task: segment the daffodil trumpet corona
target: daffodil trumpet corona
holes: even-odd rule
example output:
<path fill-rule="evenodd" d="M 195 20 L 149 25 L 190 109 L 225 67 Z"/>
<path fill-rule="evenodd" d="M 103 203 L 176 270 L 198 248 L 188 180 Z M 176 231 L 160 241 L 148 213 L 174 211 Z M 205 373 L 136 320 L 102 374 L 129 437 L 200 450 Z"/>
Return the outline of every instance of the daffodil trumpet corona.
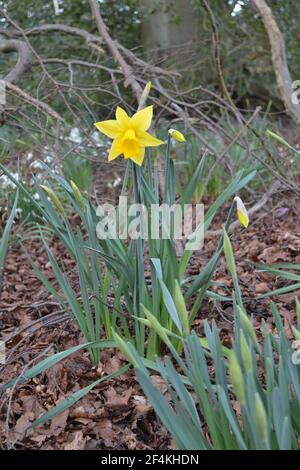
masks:
<path fill-rule="evenodd" d="M 153 147 L 158 146 L 164 143 L 163 141 L 155 137 L 147 132 L 151 125 L 153 114 L 153 106 L 149 106 L 137 111 L 131 118 L 121 107 L 117 107 L 115 120 L 108 120 L 95 123 L 96 128 L 101 132 L 113 140 L 108 156 L 108 160 L 111 161 L 123 154 L 124 158 L 132 160 L 136 164 L 141 166 L 144 160 L 146 147 Z"/>

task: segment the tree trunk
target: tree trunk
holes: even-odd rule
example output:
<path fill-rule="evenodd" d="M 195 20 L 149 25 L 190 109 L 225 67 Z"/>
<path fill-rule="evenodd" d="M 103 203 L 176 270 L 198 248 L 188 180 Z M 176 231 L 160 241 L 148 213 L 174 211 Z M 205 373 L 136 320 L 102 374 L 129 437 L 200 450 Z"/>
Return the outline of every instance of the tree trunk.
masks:
<path fill-rule="evenodd" d="M 295 97 L 295 93 L 291 76 L 290 75 L 287 63 L 284 39 L 273 15 L 271 10 L 265 1 L 266 0 L 252 0 L 252 3 L 260 14 L 269 38 L 271 49 L 273 66 L 275 71 L 278 89 L 287 111 L 297 124 L 300 125 L 300 106 L 299 102 Z"/>
<path fill-rule="evenodd" d="M 147 52 L 156 49 L 160 49 L 164 52 L 172 52 L 176 53 L 176 46 L 180 46 L 189 45 L 188 50 L 184 51 L 186 56 L 190 53 L 190 49 L 196 44 L 199 38 L 199 18 L 193 9 L 191 0 L 142 0 L 145 14 L 142 29 L 143 44 Z"/>

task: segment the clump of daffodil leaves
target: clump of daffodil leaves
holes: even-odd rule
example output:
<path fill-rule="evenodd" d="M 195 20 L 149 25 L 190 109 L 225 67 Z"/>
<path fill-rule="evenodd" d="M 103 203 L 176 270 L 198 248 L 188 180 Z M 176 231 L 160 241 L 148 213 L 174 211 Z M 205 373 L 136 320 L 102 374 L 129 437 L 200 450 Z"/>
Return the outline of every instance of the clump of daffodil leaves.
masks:
<path fill-rule="evenodd" d="M 88 349 L 95 367 L 99 362 L 101 349 L 118 346 L 128 357 L 128 344 L 132 345 L 140 357 L 152 362 L 165 346 L 179 356 L 204 299 L 211 294 L 209 287 L 219 259 L 223 250 L 223 234 L 221 235 L 214 255 L 201 272 L 187 278 L 186 269 L 193 251 L 185 247 L 182 255 L 177 255 L 174 230 L 170 230 L 169 238 L 134 238 L 125 241 L 117 235 L 117 239 L 96 237 L 97 209 L 85 195 L 81 193 L 73 181 L 69 182 L 44 164 L 49 178 L 54 180 L 57 194 L 50 186 L 35 184 L 41 203 L 35 200 L 20 181 L 15 180 L 0 162 L 0 168 L 42 213 L 46 221 L 60 239 L 72 258 L 76 261 L 80 278 L 81 302 L 77 301 L 78 293 L 74 291 L 66 276 L 62 272 L 45 240 L 45 245 L 50 262 L 63 296 L 50 283 L 36 266 L 35 271 L 50 293 L 55 294 L 62 308 L 68 307 L 84 336 L 86 342 L 76 348 Z M 146 102 L 151 86 L 149 82 L 145 89 L 137 112 L 130 117 L 122 107 L 117 107 L 114 119 L 94 123 L 97 129 L 113 141 L 107 158 L 111 161 L 122 155 L 128 161 L 122 190 L 125 194 L 129 185 L 133 186 L 132 196 L 137 204 L 142 202 L 148 210 L 150 205 L 173 204 L 179 202 L 183 206 L 192 202 L 197 182 L 204 180 L 205 154 L 201 157 L 190 181 L 182 191 L 178 200 L 176 192 L 176 169 L 170 145 L 171 139 L 180 145 L 187 145 L 185 136 L 177 129 L 170 128 L 166 134 L 166 143 L 149 132 L 153 117 L 153 106 L 141 107 Z M 241 170 L 205 214 L 204 227 L 207 231 L 218 209 L 246 185 L 255 176 L 255 170 L 245 175 Z M 123 368 L 109 376 L 100 379 L 76 393 L 34 422 L 32 426 L 40 424 L 56 414 L 75 399 L 82 396 L 101 381 L 124 373 Z M 232 202 L 223 232 L 228 230 L 235 207 L 240 223 L 246 228 L 250 220 L 241 198 L 236 197 Z M 164 143 L 168 144 L 160 152 L 164 156 L 163 191 L 160 191 L 157 160 L 152 163 L 151 152 L 147 150 L 146 161 L 144 165 L 146 147 L 158 147 Z M 63 193 L 82 220 L 82 226 L 76 228 L 76 236 L 68 219 L 68 213 L 60 199 Z M 56 363 L 51 356 L 38 366 L 27 371 L 27 377 L 33 377 L 36 370 L 42 371 Z M 114 303 L 111 309 L 107 307 L 108 295 L 114 289 Z M 57 362 L 73 352 L 75 348 L 57 354 Z M 150 280 L 145 274 L 145 265 L 151 265 Z M 99 268 L 99 256 L 105 262 L 105 271 Z M 14 382 L 5 385 L 8 389 Z M 193 307 L 189 308 L 193 298 Z"/>
<path fill-rule="evenodd" d="M 113 140 L 109 153 L 108 160 L 111 161 L 123 154 L 124 158 L 132 160 L 136 164 L 141 166 L 144 160 L 146 147 L 155 147 L 164 143 L 163 141 L 155 137 L 147 132 L 151 125 L 153 114 L 153 106 L 148 106 L 138 111 L 131 117 L 129 117 L 125 110 L 120 107 L 116 107 L 116 120 L 108 120 L 95 123 L 96 128 L 104 134 Z"/>

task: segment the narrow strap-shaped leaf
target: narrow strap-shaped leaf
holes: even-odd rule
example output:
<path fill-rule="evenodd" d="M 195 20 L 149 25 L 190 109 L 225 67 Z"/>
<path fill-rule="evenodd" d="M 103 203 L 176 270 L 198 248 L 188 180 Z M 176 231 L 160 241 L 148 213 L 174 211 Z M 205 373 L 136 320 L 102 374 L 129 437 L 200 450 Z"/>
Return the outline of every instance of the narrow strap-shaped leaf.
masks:
<path fill-rule="evenodd" d="M 3 268 L 8 248 L 10 234 L 13 223 L 15 217 L 18 201 L 19 195 L 19 191 L 17 191 L 15 199 L 14 204 L 9 217 L 7 221 L 3 232 L 2 237 L 0 240 L 0 274 L 1 276 L 1 271 Z"/>
<path fill-rule="evenodd" d="M 69 356 L 75 352 L 82 349 L 87 349 L 91 347 L 98 347 L 102 349 L 107 348 L 112 348 L 116 346 L 115 341 L 105 340 L 100 341 L 90 342 L 84 343 L 52 355 L 49 357 L 41 361 L 37 364 L 31 368 L 27 370 L 20 376 L 10 381 L 5 384 L 0 386 L 0 392 L 12 387 L 17 383 L 22 383 L 32 378 L 48 369 Z"/>
<path fill-rule="evenodd" d="M 161 263 L 159 259 L 157 258 L 152 258 L 151 260 L 156 272 L 159 283 L 162 290 L 163 296 L 164 301 L 166 308 L 175 324 L 179 330 L 181 333 L 182 331 L 182 327 L 177 311 L 175 304 L 171 295 L 168 289 L 163 280 L 163 277 Z"/>

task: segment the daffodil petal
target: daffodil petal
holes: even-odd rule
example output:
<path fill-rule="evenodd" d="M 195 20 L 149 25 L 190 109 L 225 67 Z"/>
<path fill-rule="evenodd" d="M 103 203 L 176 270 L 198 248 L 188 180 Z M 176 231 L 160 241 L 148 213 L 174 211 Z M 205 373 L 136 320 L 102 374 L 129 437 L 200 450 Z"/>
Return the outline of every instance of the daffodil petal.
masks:
<path fill-rule="evenodd" d="M 144 131 L 140 131 L 138 132 L 137 133 L 137 138 L 140 145 L 141 146 L 146 147 L 150 146 L 151 147 L 158 146 L 164 143 L 163 141 L 155 137 Z"/>
<path fill-rule="evenodd" d="M 135 163 L 140 166 L 141 166 L 144 160 L 145 152 L 145 148 L 141 148 L 137 156 L 131 156 L 130 159 Z"/>
<path fill-rule="evenodd" d="M 123 129 L 130 126 L 130 122 L 131 118 L 128 115 L 125 110 L 118 106 L 116 110 L 116 117 L 117 121 L 121 128 L 123 128 Z"/>
<path fill-rule="evenodd" d="M 242 226 L 245 226 L 243 227 L 247 228 L 249 224 L 249 220 L 247 216 L 245 214 L 238 210 L 238 218 Z"/>
<path fill-rule="evenodd" d="M 134 114 L 131 119 L 131 124 L 135 129 L 137 131 L 144 131 L 148 130 L 151 125 L 151 123 L 153 115 L 153 105 L 146 107 L 139 111 Z"/>
<path fill-rule="evenodd" d="M 173 138 L 175 140 L 181 143 L 185 142 L 186 140 L 184 135 L 179 131 L 175 129 L 169 129 L 169 133 Z"/>
<path fill-rule="evenodd" d="M 238 218 L 242 226 L 243 226 L 246 228 L 248 227 L 249 223 L 249 218 L 247 210 L 243 202 L 239 196 L 236 196 L 234 199 L 236 203 L 237 207 L 237 212 Z"/>
<path fill-rule="evenodd" d="M 118 157 L 121 153 L 117 147 L 118 141 L 117 139 L 113 141 L 109 152 L 108 159 L 110 161 L 111 161 Z"/>
<path fill-rule="evenodd" d="M 108 121 L 104 121 L 98 122 L 94 124 L 97 129 L 105 135 L 111 138 L 116 138 L 120 136 L 122 131 L 121 127 L 117 121 L 115 120 L 106 120 Z"/>

